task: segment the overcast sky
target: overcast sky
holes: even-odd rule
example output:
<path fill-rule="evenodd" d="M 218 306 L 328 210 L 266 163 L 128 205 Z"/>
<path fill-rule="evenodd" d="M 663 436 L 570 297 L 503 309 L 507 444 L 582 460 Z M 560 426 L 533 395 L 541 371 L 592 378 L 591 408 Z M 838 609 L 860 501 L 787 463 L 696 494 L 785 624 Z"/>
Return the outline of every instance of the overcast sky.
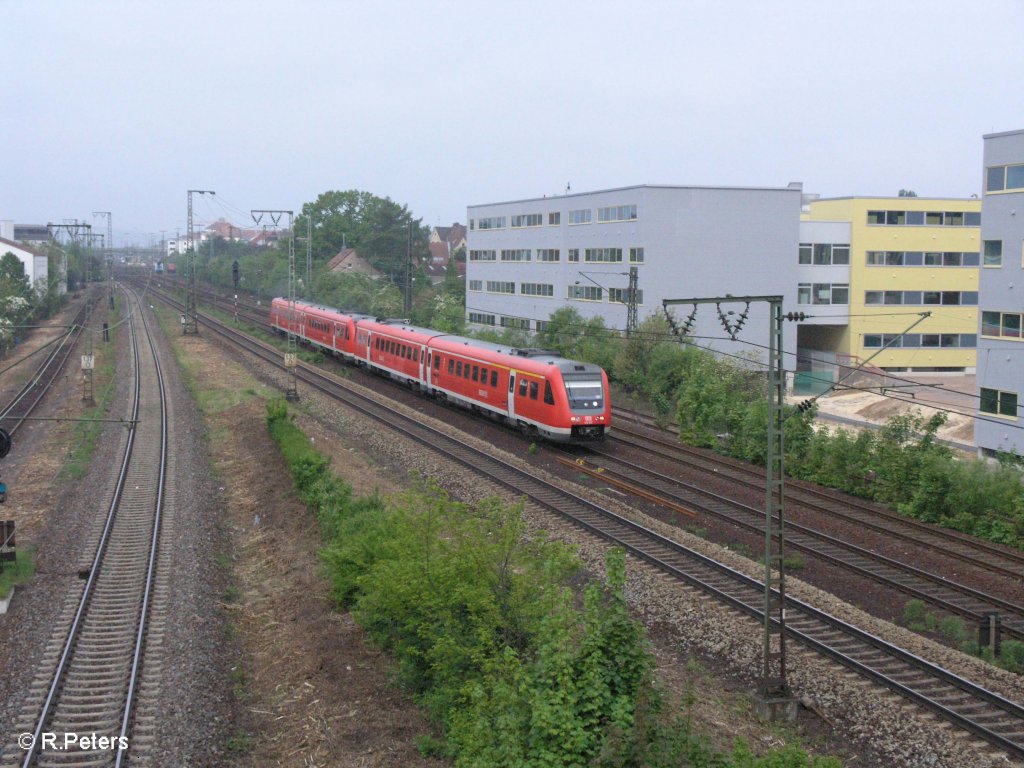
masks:
<path fill-rule="evenodd" d="M 465 220 L 467 205 L 576 191 L 640 184 L 783 186 L 794 180 L 825 196 L 892 195 L 907 187 L 924 196 L 969 196 L 980 192 L 982 134 L 1024 128 L 1024 0 L 816 0 L 812 2 L 725 0 L 545 2 L 352 2 L 0 0 L 0 218 L 30 224 L 82 218 L 105 230 L 92 211 L 112 211 L 117 246 L 125 237 L 141 244 L 185 227 L 187 189 L 213 189 L 215 200 L 196 199 L 196 219 L 206 222 L 223 215 L 245 225 L 250 208 L 295 209 L 329 189 L 363 189 L 405 204 L 429 226 Z"/>

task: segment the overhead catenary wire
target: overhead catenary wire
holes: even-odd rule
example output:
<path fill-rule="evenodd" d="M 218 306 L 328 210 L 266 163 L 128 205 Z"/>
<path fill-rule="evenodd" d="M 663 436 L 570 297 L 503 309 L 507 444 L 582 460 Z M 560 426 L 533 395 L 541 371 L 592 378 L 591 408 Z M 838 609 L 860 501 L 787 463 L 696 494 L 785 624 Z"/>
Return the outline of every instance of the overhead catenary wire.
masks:
<path fill-rule="evenodd" d="M 766 345 L 738 338 L 734 340 L 728 337 L 694 335 L 686 337 L 686 342 L 697 348 L 722 356 L 738 360 L 748 365 L 756 365 L 767 370 L 767 364 L 756 359 L 727 352 L 721 349 L 699 344 L 690 340 L 733 342 L 763 349 L 769 349 Z M 589 330 L 593 332 L 591 337 L 601 337 L 609 339 L 624 339 L 624 332 L 618 329 L 606 327 L 595 329 L 585 321 L 567 324 L 565 333 L 577 336 L 579 331 Z M 939 407 L 929 404 L 936 401 L 917 400 L 922 403 L 928 402 L 928 407 L 944 412 L 1021 430 L 1024 426 L 996 419 L 991 419 L 979 414 L 959 411 L 949 407 Z M 633 337 L 655 342 L 680 342 L 673 334 L 638 330 Z M 885 372 L 887 378 L 923 388 L 949 392 L 947 388 L 940 385 L 917 381 Z M 905 398 L 878 391 L 880 396 L 905 402 L 910 402 Z M 811 357 L 805 358 L 837 367 L 846 367 L 833 362 Z M 493 314 L 492 310 L 466 306 L 467 310 Z M 969 393 L 960 394 L 980 401 L 980 395 Z M 797 358 L 798 353 L 784 351 L 783 353 Z M 797 373 L 792 369 L 784 369 L 785 373 Z M 1017 406 L 1019 410 L 1024 408 L 1024 402 Z M 517 315 L 520 319 L 537 320 Z M 843 389 L 862 389 L 847 386 Z M 875 388 L 862 388 L 867 392 Z M 884 389 L 880 384 L 878 389 Z"/>

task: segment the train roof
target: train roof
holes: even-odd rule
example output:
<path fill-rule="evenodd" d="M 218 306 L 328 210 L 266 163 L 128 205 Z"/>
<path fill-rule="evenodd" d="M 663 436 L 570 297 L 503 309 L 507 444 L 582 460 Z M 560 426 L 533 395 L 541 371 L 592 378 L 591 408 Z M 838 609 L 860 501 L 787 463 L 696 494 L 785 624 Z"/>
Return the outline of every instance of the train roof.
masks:
<path fill-rule="evenodd" d="M 338 314 L 355 319 L 369 319 L 374 316 L 362 313 L 352 312 L 302 299 L 295 299 L 296 308 L 311 309 L 326 312 Z M 275 297 L 272 303 L 281 303 L 287 306 L 291 301 L 283 297 Z"/>
<path fill-rule="evenodd" d="M 456 335 L 445 335 L 437 340 L 452 345 L 466 345 L 523 360 L 527 360 L 540 366 L 554 365 L 564 374 L 580 373 L 585 374 L 590 374 L 601 371 L 600 366 L 567 359 L 552 351 L 533 348 L 518 348 L 509 346 Z"/>

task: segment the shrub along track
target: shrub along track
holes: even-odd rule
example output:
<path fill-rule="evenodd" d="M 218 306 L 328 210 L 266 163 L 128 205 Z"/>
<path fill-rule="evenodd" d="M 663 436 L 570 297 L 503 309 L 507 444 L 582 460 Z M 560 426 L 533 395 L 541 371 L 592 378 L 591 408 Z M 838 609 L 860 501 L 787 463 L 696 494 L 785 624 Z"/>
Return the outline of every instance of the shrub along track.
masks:
<path fill-rule="evenodd" d="M 145 650 L 147 675 L 159 673 L 159 650 L 166 609 L 166 594 L 155 578 L 156 558 L 166 556 L 170 543 L 160 538 L 167 453 L 167 406 L 159 360 L 145 316 L 133 310 L 130 321 L 134 366 L 134 388 L 130 428 L 124 437 L 122 462 L 114 485 L 105 492 L 109 508 L 90 559 L 81 565 L 77 599 L 69 600 L 26 703 L 17 732 L 34 735 L 31 745 L 6 743 L 2 765 L 121 765 L 128 755 L 144 754 L 152 722 L 137 722 L 135 705 L 143 706 L 142 697 L 155 695 L 153 690 L 139 689 Z M 82 750 L 80 744 L 68 750 L 41 749 L 43 732 L 57 733 L 62 749 L 64 734 L 96 735 L 108 741 Z M 141 350 L 140 334 L 146 335 L 146 348 Z"/>
<path fill-rule="evenodd" d="M 296 376 L 305 383 L 412 440 L 441 452 L 473 472 L 609 541 L 614 542 L 673 577 L 694 586 L 735 609 L 753 617 L 760 617 L 763 589 L 758 581 L 705 557 L 559 487 L 546 482 L 442 432 L 410 420 L 406 414 L 359 393 L 335 376 L 301 365 L 296 370 Z M 797 600 L 787 598 L 787 631 L 791 637 L 867 678 L 885 686 L 1016 757 L 1024 757 L 1024 708 Z M 201 324 L 270 364 L 281 366 L 281 351 L 202 315 Z M 180 311 L 180 305 L 168 296 L 161 297 Z"/>

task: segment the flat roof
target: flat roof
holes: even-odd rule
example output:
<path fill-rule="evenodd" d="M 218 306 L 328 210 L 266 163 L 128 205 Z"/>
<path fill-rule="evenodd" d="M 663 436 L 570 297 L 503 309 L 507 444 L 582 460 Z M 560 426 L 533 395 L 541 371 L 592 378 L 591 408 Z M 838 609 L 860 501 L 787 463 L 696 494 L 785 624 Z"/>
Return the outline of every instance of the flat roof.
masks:
<path fill-rule="evenodd" d="M 825 198 L 817 198 L 806 203 L 806 205 L 813 205 L 818 202 L 848 200 L 886 200 L 950 201 L 975 202 L 982 203 L 979 197 L 931 197 L 909 196 L 865 195 L 852 195 L 850 196 L 844 196 Z"/>
<path fill-rule="evenodd" d="M 502 205 L 549 200 L 560 200 L 608 193 L 621 192 L 640 189 L 701 190 L 734 190 L 757 191 L 793 191 L 802 193 L 802 182 L 792 182 L 786 187 L 749 186 L 725 186 L 691 185 L 643 184 L 559 195 L 555 195 L 520 199 L 467 205 L 468 208 Z"/>
<path fill-rule="evenodd" d="M 983 139 L 997 138 L 1002 137 L 1024 134 L 1024 129 L 1017 129 L 1013 130 L 1004 132 L 1000 132 L 983 135 Z"/>

